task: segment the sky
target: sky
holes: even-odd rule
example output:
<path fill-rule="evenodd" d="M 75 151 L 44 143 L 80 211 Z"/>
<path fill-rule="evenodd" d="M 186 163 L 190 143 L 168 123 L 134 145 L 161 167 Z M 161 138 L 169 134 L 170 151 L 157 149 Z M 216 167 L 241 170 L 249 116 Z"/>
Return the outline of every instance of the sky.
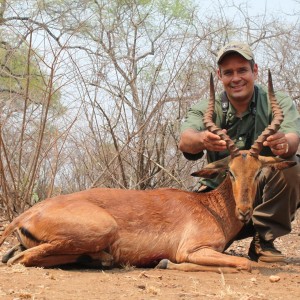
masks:
<path fill-rule="evenodd" d="M 272 12 L 277 14 L 284 13 L 290 13 L 294 12 L 297 8 L 297 6 L 299 11 L 300 4 L 298 3 L 294 0 L 251 0 L 246 2 L 250 3 L 249 4 L 249 7 L 253 7 L 250 9 L 254 11 L 260 10 L 264 10 L 266 8 L 268 12 Z M 236 0 L 234 2 L 238 3 L 243 1 Z"/>
<path fill-rule="evenodd" d="M 199 3 L 201 3 L 201 7 L 207 7 L 208 9 L 213 6 L 219 6 L 219 4 L 233 3 L 238 6 L 238 5 L 243 4 L 243 5 L 247 4 L 250 15 L 256 15 L 259 13 L 264 13 L 265 11 L 274 15 L 278 15 L 278 16 L 287 14 L 289 15 L 295 13 L 296 11 L 300 12 L 300 0 L 199 0 Z M 232 13 L 228 9 L 225 13 L 229 15 Z"/>

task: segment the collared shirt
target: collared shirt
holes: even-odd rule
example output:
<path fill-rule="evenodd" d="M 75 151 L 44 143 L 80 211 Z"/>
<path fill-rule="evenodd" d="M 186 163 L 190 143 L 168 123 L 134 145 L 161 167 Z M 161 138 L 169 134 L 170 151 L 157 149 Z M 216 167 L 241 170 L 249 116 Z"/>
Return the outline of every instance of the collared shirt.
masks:
<path fill-rule="evenodd" d="M 240 150 L 249 149 L 256 139 L 271 122 L 273 118 L 271 108 L 268 99 L 267 91 L 266 87 L 258 85 L 257 100 L 254 93 L 248 110 L 240 117 L 236 117 L 236 112 L 233 106 L 229 102 L 225 123 L 221 104 L 221 95 L 216 97 L 215 110 L 213 118 L 216 125 L 221 128 L 223 123 L 229 136 Z M 276 98 L 283 111 L 284 116 L 284 120 L 281 125 L 279 130 L 284 133 L 297 133 L 300 137 L 300 116 L 291 98 L 281 92 L 276 92 Z M 188 129 L 193 129 L 199 131 L 206 130 L 202 119 L 208 105 L 208 100 L 199 101 L 199 102 L 190 108 L 184 121 L 181 127 L 181 131 Z M 221 152 L 217 152 L 207 151 L 207 159 L 209 163 L 223 158 L 229 155 L 228 150 Z M 215 179 L 200 179 L 200 182 L 212 188 L 214 188 L 220 184 L 226 174 L 221 174 Z M 269 147 L 263 147 L 260 155 L 270 156 L 274 156 Z M 197 159 L 203 156 L 203 152 L 195 155 L 188 154 L 184 155 L 189 159 Z M 253 103 L 255 103 L 255 115 L 252 110 Z"/>

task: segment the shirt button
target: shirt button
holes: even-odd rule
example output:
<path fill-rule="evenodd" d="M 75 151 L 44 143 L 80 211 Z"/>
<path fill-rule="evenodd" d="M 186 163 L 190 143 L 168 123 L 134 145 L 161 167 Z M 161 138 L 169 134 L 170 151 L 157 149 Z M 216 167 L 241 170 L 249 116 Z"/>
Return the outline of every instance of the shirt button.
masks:
<path fill-rule="evenodd" d="M 243 138 L 241 137 L 237 138 L 240 140 L 243 140 Z"/>

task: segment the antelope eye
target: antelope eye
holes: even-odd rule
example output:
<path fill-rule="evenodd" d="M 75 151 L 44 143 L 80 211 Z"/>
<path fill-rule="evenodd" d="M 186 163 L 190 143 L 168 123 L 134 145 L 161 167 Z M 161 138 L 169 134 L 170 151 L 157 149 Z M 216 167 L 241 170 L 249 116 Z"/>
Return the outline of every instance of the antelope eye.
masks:
<path fill-rule="evenodd" d="M 228 173 L 231 179 L 234 180 L 235 178 L 235 177 L 231 171 L 229 170 L 228 169 Z"/>

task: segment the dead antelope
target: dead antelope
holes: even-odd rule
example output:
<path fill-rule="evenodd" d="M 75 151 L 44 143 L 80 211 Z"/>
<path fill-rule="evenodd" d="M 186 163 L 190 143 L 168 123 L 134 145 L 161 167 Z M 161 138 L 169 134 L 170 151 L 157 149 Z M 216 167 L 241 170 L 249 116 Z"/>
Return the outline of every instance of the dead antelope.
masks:
<path fill-rule="evenodd" d="M 9 265 L 20 263 L 29 266 L 48 267 L 79 262 L 108 266 L 133 265 L 139 267 L 157 266 L 161 268 L 174 269 L 188 271 L 218 271 L 219 267 L 224 267 L 223 271 L 251 270 L 251 262 L 245 258 L 223 254 L 225 247 L 240 231 L 244 223 L 251 218 L 253 201 L 256 190 L 257 176 L 262 168 L 268 166 L 278 169 L 288 168 L 296 163 L 273 157 L 263 157 L 259 156 L 263 141 L 277 130 L 282 120 L 282 114 L 274 95 L 271 79 L 269 77 L 269 95 L 274 115 L 272 123 L 260 136 L 249 151 L 239 151 L 227 135 L 222 132 L 212 121 L 215 97 L 214 85 L 211 77 L 210 102 L 205 118 L 205 124 L 209 130 L 221 136 L 226 142 L 230 153 L 229 157 L 208 165 L 192 175 L 207 177 L 213 176 L 223 170 L 228 170 L 229 175 L 217 189 L 204 194 L 173 189 L 161 189 L 144 191 L 96 188 L 67 195 L 63 195 L 42 201 L 28 210 L 12 221 L 4 231 L 0 240 L 0 246 L 11 233 L 15 232 L 20 243 L 3 256 L 2 262 Z"/>

